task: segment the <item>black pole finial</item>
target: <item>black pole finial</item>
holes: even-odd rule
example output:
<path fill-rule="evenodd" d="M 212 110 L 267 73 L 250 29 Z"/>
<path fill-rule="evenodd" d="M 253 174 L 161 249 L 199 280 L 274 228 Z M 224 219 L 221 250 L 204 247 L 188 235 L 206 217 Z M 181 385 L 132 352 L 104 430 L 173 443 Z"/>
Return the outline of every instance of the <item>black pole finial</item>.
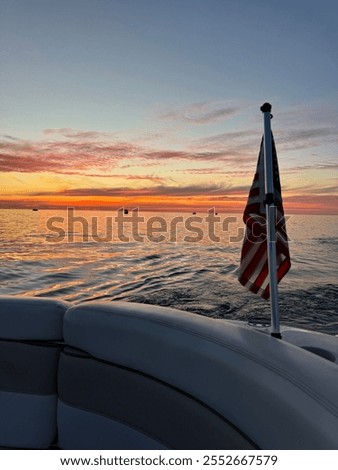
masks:
<path fill-rule="evenodd" d="M 266 103 L 263 104 L 260 108 L 261 112 L 266 113 L 264 112 L 268 112 L 272 113 L 271 112 L 272 107 L 271 104 L 266 102 Z"/>

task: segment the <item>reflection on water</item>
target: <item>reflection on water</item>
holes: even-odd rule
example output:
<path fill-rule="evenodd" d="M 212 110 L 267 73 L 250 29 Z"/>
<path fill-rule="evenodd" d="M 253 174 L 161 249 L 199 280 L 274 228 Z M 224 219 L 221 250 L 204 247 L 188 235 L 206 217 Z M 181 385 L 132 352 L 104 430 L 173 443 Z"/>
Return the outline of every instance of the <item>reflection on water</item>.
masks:
<path fill-rule="evenodd" d="M 176 307 L 205 315 L 238 319 L 261 318 L 268 322 L 270 313 L 268 303 L 245 291 L 237 280 L 235 271 L 239 264 L 243 226 L 240 214 L 219 214 L 220 222 L 208 223 L 206 214 L 171 214 L 139 213 L 145 220 L 138 223 L 137 227 L 130 222 L 124 222 L 122 233 L 115 221 L 118 212 L 75 211 L 72 216 L 80 218 L 70 226 L 65 211 L 0 210 L 0 233 L 1 293 L 19 295 L 58 296 L 71 301 L 80 301 L 98 299 L 106 301 L 117 300 L 130 300 Z M 288 222 L 292 268 L 280 284 L 280 301 L 283 322 L 338 334 L 338 318 L 335 300 L 338 292 L 337 273 L 338 255 L 337 216 L 291 216 Z M 112 229 L 109 228 L 108 218 L 112 218 Z M 110 240 L 98 242 L 98 238 Z"/>

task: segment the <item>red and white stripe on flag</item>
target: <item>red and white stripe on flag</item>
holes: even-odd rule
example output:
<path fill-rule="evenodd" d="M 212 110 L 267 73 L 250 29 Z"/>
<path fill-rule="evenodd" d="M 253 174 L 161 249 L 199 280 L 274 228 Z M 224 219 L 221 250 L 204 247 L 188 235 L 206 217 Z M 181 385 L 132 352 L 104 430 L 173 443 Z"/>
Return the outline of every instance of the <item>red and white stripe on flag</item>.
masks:
<path fill-rule="evenodd" d="M 267 235 L 266 216 L 265 195 L 264 172 L 264 142 L 263 138 L 261 144 L 256 171 L 250 191 L 246 207 L 243 216 L 243 220 L 246 226 L 246 231 L 241 254 L 241 259 L 239 271 L 239 282 L 249 290 L 256 294 L 260 294 L 263 298 L 268 299 L 270 295 L 269 288 L 269 281 L 267 249 Z M 272 137 L 273 170 L 274 192 L 274 199 L 277 207 L 276 236 L 277 281 L 279 282 L 287 272 L 291 266 L 282 200 L 277 157 L 273 136 Z"/>

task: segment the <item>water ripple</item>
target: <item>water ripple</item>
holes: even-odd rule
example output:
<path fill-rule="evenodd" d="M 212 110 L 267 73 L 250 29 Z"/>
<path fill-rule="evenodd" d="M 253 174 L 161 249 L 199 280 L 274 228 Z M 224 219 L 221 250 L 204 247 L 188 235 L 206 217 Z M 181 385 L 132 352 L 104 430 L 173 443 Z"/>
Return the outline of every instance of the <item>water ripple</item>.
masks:
<path fill-rule="evenodd" d="M 0 269 L 1 294 L 61 297 L 74 302 L 96 300 L 108 301 L 123 300 L 169 306 L 212 317 L 247 320 L 255 318 L 269 323 L 270 311 L 269 303 L 245 291 L 238 283 L 235 272 L 238 267 L 240 254 L 240 244 L 190 243 L 139 243 L 135 242 L 81 243 L 79 239 L 72 243 L 51 243 L 43 225 L 25 211 L 24 215 L 0 211 L 1 227 Z M 336 279 L 338 259 L 336 226 L 331 219 L 321 218 L 319 222 L 306 216 L 299 218 L 299 225 L 295 218 L 290 229 L 292 268 L 280 285 L 280 307 L 283 323 L 338 334 L 338 315 L 336 303 L 338 288 Z"/>

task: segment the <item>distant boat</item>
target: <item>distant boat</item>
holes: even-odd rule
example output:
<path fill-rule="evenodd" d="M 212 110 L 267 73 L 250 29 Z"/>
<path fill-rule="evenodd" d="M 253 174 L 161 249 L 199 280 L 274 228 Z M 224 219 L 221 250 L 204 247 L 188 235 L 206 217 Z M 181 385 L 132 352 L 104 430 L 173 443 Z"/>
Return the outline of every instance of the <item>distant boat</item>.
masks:
<path fill-rule="evenodd" d="M 193 215 L 196 215 L 196 212 L 193 212 Z"/>
<path fill-rule="evenodd" d="M 32 211 L 38 211 L 38 208 L 33 208 Z"/>
<path fill-rule="evenodd" d="M 123 212 L 124 214 L 128 214 L 129 213 L 128 209 L 125 209 L 122 207 L 118 209 L 118 212 Z"/>

